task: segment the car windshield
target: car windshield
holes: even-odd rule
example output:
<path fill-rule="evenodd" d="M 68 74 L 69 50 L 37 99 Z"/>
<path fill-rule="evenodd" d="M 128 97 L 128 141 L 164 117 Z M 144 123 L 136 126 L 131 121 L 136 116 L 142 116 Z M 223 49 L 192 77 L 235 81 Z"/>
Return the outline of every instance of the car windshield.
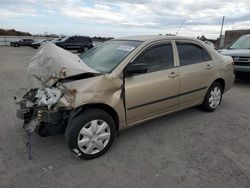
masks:
<path fill-rule="evenodd" d="M 59 38 L 54 38 L 56 39 L 51 40 L 51 42 L 55 42 L 59 41 Z"/>
<path fill-rule="evenodd" d="M 62 42 L 66 41 L 69 37 L 65 37 L 61 39 L 60 42 Z"/>
<path fill-rule="evenodd" d="M 229 49 L 250 49 L 250 36 L 243 36 L 241 37 L 230 46 Z"/>
<path fill-rule="evenodd" d="M 143 42 L 138 41 L 134 41 L 116 40 L 111 40 L 113 41 L 108 41 L 93 48 L 86 52 L 79 55 L 80 58 L 90 67 L 100 72 L 104 73 L 108 73 L 110 72 L 125 58 L 137 47 Z"/>

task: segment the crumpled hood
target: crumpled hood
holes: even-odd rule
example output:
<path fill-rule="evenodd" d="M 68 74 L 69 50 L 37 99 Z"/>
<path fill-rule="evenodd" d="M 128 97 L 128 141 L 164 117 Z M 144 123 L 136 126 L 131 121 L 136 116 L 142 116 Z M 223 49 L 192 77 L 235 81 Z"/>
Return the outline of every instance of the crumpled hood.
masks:
<path fill-rule="evenodd" d="M 27 70 L 28 78 L 30 82 L 32 87 L 39 87 L 43 85 L 51 86 L 58 81 L 58 79 L 66 78 L 75 75 L 86 73 L 99 73 L 93 69 L 88 66 L 76 55 L 68 51 L 61 48 L 50 42 L 46 42 L 39 50 L 36 54 L 31 60 L 30 64 L 28 66 Z"/>

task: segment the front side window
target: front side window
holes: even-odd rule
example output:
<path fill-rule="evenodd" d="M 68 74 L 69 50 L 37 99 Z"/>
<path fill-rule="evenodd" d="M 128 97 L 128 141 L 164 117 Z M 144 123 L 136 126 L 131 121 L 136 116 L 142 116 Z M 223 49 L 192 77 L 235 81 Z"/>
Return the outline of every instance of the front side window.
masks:
<path fill-rule="evenodd" d="M 189 65 L 211 60 L 211 58 L 205 49 L 204 49 L 200 46 L 196 44 L 192 43 L 182 42 L 178 42 L 176 43 L 177 47 L 179 56 L 180 64 L 182 66 Z"/>
<path fill-rule="evenodd" d="M 119 40 L 111 40 L 113 41 L 108 41 L 93 48 L 92 48 L 86 52 L 79 55 L 79 56 L 83 61 L 85 63 L 90 67 L 100 72 L 105 73 L 110 73 L 115 67 L 121 63 L 123 59 L 124 59 L 137 47 L 142 43 L 141 41 Z"/>
<path fill-rule="evenodd" d="M 171 68 L 174 66 L 173 53 L 172 46 L 169 42 L 169 44 L 162 44 L 151 47 L 144 52 L 135 60 L 135 63 L 143 63 L 147 65 L 148 72 L 153 72 L 162 70 L 166 69 Z"/>

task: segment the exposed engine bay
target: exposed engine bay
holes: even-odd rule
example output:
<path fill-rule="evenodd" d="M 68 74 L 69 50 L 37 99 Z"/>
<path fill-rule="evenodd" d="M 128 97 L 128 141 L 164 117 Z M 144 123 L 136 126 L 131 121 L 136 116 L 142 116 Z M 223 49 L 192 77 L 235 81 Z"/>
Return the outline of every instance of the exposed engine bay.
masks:
<path fill-rule="evenodd" d="M 51 124 L 58 124 L 60 120 L 62 120 L 63 116 L 62 116 L 65 112 L 65 110 L 61 111 L 57 109 L 56 112 L 52 110 L 53 105 L 57 104 L 60 99 L 62 96 L 62 91 L 59 89 L 52 87 L 43 87 L 45 88 L 40 88 L 32 89 L 26 93 L 23 97 L 20 102 L 16 103 L 20 106 L 17 110 L 17 117 L 24 120 L 24 128 L 27 132 L 32 133 L 35 129 L 37 133 L 42 136 L 47 136 L 46 134 L 50 135 L 51 133 L 40 132 L 45 126 L 46 121 L 50 126 L 51 128 Z"/>

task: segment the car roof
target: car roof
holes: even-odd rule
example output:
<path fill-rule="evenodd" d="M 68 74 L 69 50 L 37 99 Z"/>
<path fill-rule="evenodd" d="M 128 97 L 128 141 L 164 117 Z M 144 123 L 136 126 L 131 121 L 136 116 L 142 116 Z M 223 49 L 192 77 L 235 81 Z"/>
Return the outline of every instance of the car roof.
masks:
<path fill-rule="evenodd" d="M 88 36 L 69 36 L 72 37 L 85 38 L 91 38 Z"/>
<path fill-rule="evenodd" d="M 136 35 L 138 36 L 133 36 L 123 37 L 115 40 L 128 40 L 143 41 L 143 42 L 147 41 L 162 40 L 167 40 L 186 39 L 190 40 L 191 39 L 196 40 L 195 38 L 185 37 L 178 36 L 162 35 Z"/>

